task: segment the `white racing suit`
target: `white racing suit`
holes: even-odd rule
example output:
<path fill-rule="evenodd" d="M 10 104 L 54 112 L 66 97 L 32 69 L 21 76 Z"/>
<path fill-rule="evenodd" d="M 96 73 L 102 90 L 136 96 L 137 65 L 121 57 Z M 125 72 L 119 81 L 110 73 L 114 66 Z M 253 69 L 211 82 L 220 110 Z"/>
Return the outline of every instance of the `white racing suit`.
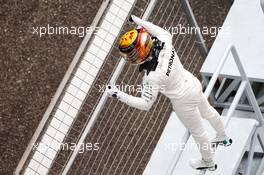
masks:
<path fill-rule="evenodd" d="M 149 22 L 143 20 L 135 16 L 132 16 L 133 21 L 138 25 L 143 27 L 152 35 L 156 37 L 165 44 L 162 50 L 160 51 L 158 59 L 158 64 L 155 71 L 151 71 L 147 76 L 146 72 L 143 81 L 143 85 L 141 97 L 135 97 L 120 91 L 118 97 L 120 100 L 130 106 L 143 110 L 149 110 L 155 101 L 159 92 L 160 92 L 169 98 L 172 104 L 174 110 L 181 121 L 190 132 L 196 142 L 199 146 L 202 157 L 205 160 L 212 161 L 213 157 L 211 149 L 201 149 L 211 147 L 211 146 L 207 133 L 203 127 L 202 122 L 202 118 L 207 119 L 219 135 L 225 135 L 225 129 L 218 113 L 208 102 L 202 91 L 202 86 L 198 79 L 186 70 L 183 67 L 175 50 L 172 45 L 172 35 L 167 31 Z"/>

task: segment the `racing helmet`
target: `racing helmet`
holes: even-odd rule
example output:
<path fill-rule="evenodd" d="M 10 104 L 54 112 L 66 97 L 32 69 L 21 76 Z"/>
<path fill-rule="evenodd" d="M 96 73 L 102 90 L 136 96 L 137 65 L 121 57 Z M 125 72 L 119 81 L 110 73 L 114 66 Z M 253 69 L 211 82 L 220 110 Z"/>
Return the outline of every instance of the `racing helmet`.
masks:
<path fill-rule="evenodd" d="M 151 50 L 153 42 L 151 35 L 142 27 L 143 28 L 137 29 L 133 29 L 127 32 L 123 35 L 121 37 L 119 43 L 119 48 L 121 56 L 127 61 L 128 61 L 133 64 L 141 64 L 148 60 Z"/>

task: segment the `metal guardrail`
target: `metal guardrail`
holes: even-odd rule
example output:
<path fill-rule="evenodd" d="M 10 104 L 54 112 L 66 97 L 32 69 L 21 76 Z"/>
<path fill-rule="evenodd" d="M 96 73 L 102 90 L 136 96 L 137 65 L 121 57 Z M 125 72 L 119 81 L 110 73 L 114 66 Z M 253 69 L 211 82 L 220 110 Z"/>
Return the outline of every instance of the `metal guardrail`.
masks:
<path fill-rule="evenodd" d="M 228 110 L 225 122 L 225 127 L 227 127 L 231 118 L 232 115 L 235 110 L 238 103 L 244 91 L 245 91 L 248 98 L 254 110 L 256 119 L 259 123 L 257 126 L 250 144 L 251 147 L 248 158 L 248 163 L 246 171 L 246 175 L 250 175 L 251 166 L 253 158 L 254 148 L 256 139 L 255 138 L 257 137 L 260 143 L 263 143 L 260 137 L 257 133 L 257 129 L 263 126 L 264 124 L 264 120 L 260 109 L 257 102 L 256 98 L 254 94 L 250 83 L 247 76 L 240 59 L 237 51 L 234 45 L 230 44 L 227 48 L 224 54 L 217 67 L 215 72 L 212 77 L 204 93 L 207 98 L 208 98 L 211 93 L 221 71 L 230 53 L 232 53 L 233 56 L 241 77 L 241 83 L 237 92 Z M 169 174 L 172 174 L 175 167 L 178 162 L 183 151 L 182 149 L 178 155 L 176 155 L 173 165 L 169 170 Z M 190 136 L 190 134 L 187 130 L 181 143 L 186 144 Z M 205 174 L 206 171 L 203 171 L 199 174 Z M 263 151 L 264 153 L 264 146 L 261 144 Z"/>

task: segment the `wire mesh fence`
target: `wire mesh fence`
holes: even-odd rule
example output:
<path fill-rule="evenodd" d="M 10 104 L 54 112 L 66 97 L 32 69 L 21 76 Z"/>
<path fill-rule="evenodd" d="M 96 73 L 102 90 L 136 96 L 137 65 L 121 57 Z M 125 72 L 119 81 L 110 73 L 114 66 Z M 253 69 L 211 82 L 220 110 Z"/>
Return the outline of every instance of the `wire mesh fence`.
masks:
<path fill-rule="evenodd" d="M 79 154 L 69 172 L 69 174 L 142 174 L 143 171 L 160 136 L 172 110 L 169 100 L 163 96 L 159 95 L 155 104 L 149 112 L 141 111 L 130 107 L 114 99 L 109 99 L 101 112 L 98 120 L 90 133 L 85 140 L 85 143 L 99 143 L 100 150 L 87 151 Z M 179 1 L 158 1 L 149 20 L 158 25 L 164 28 L 178 27 L 177 25 L 188 27 L 188 22 L 185 14 Z M 173 37 L 173 44 L 185 68 L 197 75 L 203 60 L 199 52 L 193 35 L 189 34 L 175 34 Z M 138 67 L 126 65 L 116 84 L 131 85 L 140 85 L 143 74 L 138 73 Z M 132 13 L 138 12 L 137 4 Z M 118 57 L 114 50 L 111 54 L 114 57 Z M 131 94 L 138 96 L 141 95 L 136 92 Z M 123 31 L 128 30 L 125 26 Z"/>

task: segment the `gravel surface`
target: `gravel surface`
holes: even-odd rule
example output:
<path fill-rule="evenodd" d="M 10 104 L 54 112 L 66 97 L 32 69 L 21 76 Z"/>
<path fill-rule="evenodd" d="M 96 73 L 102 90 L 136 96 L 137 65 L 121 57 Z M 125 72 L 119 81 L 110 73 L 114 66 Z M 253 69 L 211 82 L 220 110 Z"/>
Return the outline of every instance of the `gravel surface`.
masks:
<path fill-rule="evenodd" d="M 0 175 L 11 174 L 15 168 L 35 130 L 51 99 L 54 94 L 83 38 L 76 35 L 47 35 L 40 37 L 33 33 L 33 27 L 42 26 L 65 26 L 69 27 L 74 26 L 82 26 L 86 27 L 90 25 L 102 1 L 103 0 L 82 0 L 78 1 L 70 0 L 53 1 L 49 0 L 0 0 L 0 52 L 1 54 L 0 65 L 1 70 L 0 79 L 0 152 L 1 156 L 0 161 Z"/>
<path fill-rule="evenodd" d="M 82 0 L 77 2 L 71 0 L 63 1 L 14 1 L 0 0 L 0 36 L 1 40 L 0 49 L 4 59 L 0 59 L 1 70 L 0 81 L 0 112 L 0 151 L 1 155 L 0 162 L 0 174 L 11 174 L 14 170 L 27 145 L 58 86 L 82 39 L 78 36 L 62 35 L 46 35 L 42 37 L 32 34 L 32 27 L 49 25 L 76 26 L 89 26 L 93 19 L 102 1 L 91 0 L 87 1 Z M 79 174 L 83 172 L 87 174 L 142 174 L 145 167 L 164 127 L 171 111 L 169 101 L 160 95 L 158 101 L 149 112 L 144 112 L 130 108 L 115 100 L 108 100 L 90 135 L 86 138 L 86 142 L 100 143 L 100 151 L 86 152 L 78 156 L 69 174 Z M 200 26 L 221 26 L 228 11 L 227 1 L 207 0 L 190 0 L 195 15 Z M 189 47 L 196 47 L 192 35 L 179 36 L 175 35 L 174 39 L 178 54 L 187 69 L 193 72 L 198 76 L 199 69 L 203 61 L 197 50 Z M 112 52 L 113 57 L 109 57 L 97 82 L 90 92 L 91 97 L 82 110 L 84 114 L 79 116 L 79 124 L 75 124 L 80 132 L 83 124 L 92 110 L 89 104 L 95 104 L 100 94 L 96 92 L 98 85 L 105 83 L 113 70 L 117 60 L 117 53 Z M 158 1 L 158 5 L 154 8 L 154 12 L 161 8 L 156 18 L 152 13 L 150 20 L 154 19 L 154 23 L 161 25 L 169 26 L 175 15 L 170 15 L 170 11 L 176 12 L 179 2 L 165 10 L 170 1 L 166 4 L 161 5 L 162 1 Z M 137 71 L 136 67 L 126 65 L 124 71 L 117 82 L 127 84 L 140 84 L 142 74 L 136 79 L 132 74 Z M 186 26 L 187 22 L 185 14 L 181 12 L 177 15 L 173 24 L 181 23 Z M 132 12 L 139 16 L 143 13 L 144 1 L 140 1 L 137 8 Z M 205 35 L 206 43 L 210 47 L 214 39 L 209 36 Z M 80 133 L 73 131 L 69 137 L 75 141 Z M 57 174 L 61 170 L 55 164 L 50 174 Z M 58 157 L 57 162 L 65 162 L 65 158 Z M 163 21 L 167 16 L 171 16 L 168 21 Z"/>

